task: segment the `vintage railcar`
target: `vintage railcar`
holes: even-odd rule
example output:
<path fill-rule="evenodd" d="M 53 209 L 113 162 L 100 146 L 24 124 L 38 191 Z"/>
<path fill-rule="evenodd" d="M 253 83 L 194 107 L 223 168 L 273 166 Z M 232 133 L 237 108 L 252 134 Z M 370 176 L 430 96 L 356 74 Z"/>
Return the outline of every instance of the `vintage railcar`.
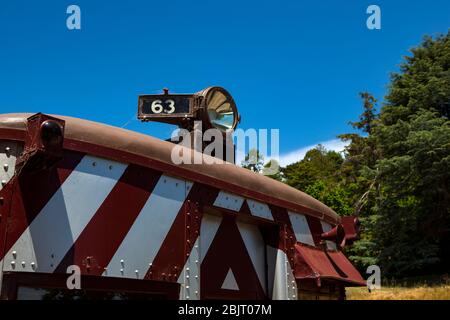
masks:
<path fill-rule="evenodd" d="M 173 164 L 171 157 L 172 143 L 134 132 L 76 118 L 38 114 L 0 114 L 0 278 L 2 299 L 63 299 L 68 298 L 127 299 L 344 299 L 345 287 L 365 285 L 363 278 L 342 253 L 342 245 L 351 243 L 357 237 L 357 221 L 352 217 L 341 218 L 333 210 L 306 194 L 274 180 L 230 164 Z M 79 266 L 81 273 L 81 289 L 70 290 L 67 286 L 69 266 Z"/>

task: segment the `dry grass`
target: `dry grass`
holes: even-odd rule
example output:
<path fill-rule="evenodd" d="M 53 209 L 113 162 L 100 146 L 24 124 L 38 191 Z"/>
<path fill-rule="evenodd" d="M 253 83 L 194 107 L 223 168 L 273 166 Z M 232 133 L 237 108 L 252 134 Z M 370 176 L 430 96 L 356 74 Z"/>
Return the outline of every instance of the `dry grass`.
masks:
<path fill-rule="evenodd" d="M 443 285 L 441 286 L 422 286 L 410 288 L 404 287 L 383 287 L 378 290 L 373 290 L 370 294 L 366 288 L 347 288 L 346 291 L 348 300 L 450 300 L 450 285 Z"/>

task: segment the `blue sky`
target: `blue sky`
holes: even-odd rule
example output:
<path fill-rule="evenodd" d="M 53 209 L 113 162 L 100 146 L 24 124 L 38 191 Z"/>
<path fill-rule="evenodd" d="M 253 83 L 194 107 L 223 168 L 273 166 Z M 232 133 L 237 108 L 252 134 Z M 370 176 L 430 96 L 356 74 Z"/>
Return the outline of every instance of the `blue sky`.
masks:
<path fill-rule="evenodd" d="M 195 92 L 211 85 L 220 85 L 229 90 L 234 97 L 242 116 L 241 128 L 280 128 L 280 154 L 294 156 L 306 147 L 323 142 L 334 148 L 336 135 L 351 131 L 347 121 L 356 119 L 362 108 L 357 92 L 368 90 L 382 100 L 389 78 L 389 73 L 396 70 L 403 56 L 427 34 L 445 33 L 450 26 L 450 0 L 408 1 L 404 0 L 374 1 L 355 0 L 339 1 L 102 1 L 96 0 L 42 1 L 3 1 L 0 5 L 0 112 L 41 112 L 68 115 L 120 126 L 164 138 L 170 135 L 173 127 L 155 123 L 144 124 L 134 120 L 138 94 L 157 93 L 165 86 L 178 93 Z M 375 3 L 381 7 L 382 30 L 368 30 L 366 26 L 366 7 Z M 71 3 L 81 7 L 81 30 L 71 31 L 66 28 L 66 9 Z"/>

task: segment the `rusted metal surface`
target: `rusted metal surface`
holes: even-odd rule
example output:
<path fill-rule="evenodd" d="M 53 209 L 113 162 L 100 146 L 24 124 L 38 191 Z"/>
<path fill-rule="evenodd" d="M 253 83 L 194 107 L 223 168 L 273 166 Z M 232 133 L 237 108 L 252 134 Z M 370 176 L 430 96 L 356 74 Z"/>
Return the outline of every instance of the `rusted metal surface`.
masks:
<path fill-rule="evenodd" d="M 16 169 L 17 171 L 24 170 L 36 170 L 45 169 L 53 165 L 63 157 L 63 145 L 65 121 L 57 118 L 38 113 L 32 116 L 27 119 L 27 127 L 24 145 L 24 151 L 17 160 Z"/>
<path fill-rule="evenodd" d="M 346 216 L 341 218 L 342 225 L 345 231 L 345 244 L 348 245 L 352 245 L 355 241 L 359 239 L 360 223 L 358 218 L 354 216 Z"/>
<path fill-rule="evenodd" d="M 215 187 L 258 200 L 317 217 L 335 224 L 340 222 L 340 217 L 330 208 L 308 195 L 285 184 L 230 164 L 186 164 L 176 165 L 171 162 L 172 143 L 160 140 L 149 136 L 94 122 L 63 116 L 54 116 L 65 121 L 64 148 L 71 150 L 84 152 L 121 161 L 125 160 L 146 166 L 150 166 L 163 171 L 169 171 L 178 176 Z M 10 134 L 17 138 L 21 131 L 26 131 L 26 120 L 32 114 L 8 114 L 0 116 L 0 136 Z M 197 151 L 189 150 L 192 160 Z M 214 162 L 210 157 L 209 162 Z M 208 158 L 208 155 L 200 155 Z"/>
<path fill-rule="evenodd" d="M 365 282 L 359 273 L 341 251 L 325 251 L 318 248 L 314 248 L 306 245 L 296 244 L 296 255 L 294 272 L 296 279 L 300 280 L 309 279 L 315 279 L 320 287 L 320 285 L 322 280 L 334 280 L 343 282 L 348 286 L 364 286 Z"/>

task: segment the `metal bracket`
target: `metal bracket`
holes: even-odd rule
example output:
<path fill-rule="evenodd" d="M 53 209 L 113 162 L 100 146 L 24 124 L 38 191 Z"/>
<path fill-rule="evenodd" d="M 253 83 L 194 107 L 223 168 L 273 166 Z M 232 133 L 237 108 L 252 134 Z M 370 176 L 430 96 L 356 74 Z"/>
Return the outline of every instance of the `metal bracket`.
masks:
<path fill-rule="evenodd" d="M 17 160 L 16 169 L 16 173 L 25 170 L 33 171 L 36 170 L 47 169 L 52 166 L 63 157 L 63 143 L 64 137 L 65 121 L 60 119 L 49 116 L 41 113 L 37 113 L 27 119 L 27 128 L 24 147 L 24 151 Z"/>

